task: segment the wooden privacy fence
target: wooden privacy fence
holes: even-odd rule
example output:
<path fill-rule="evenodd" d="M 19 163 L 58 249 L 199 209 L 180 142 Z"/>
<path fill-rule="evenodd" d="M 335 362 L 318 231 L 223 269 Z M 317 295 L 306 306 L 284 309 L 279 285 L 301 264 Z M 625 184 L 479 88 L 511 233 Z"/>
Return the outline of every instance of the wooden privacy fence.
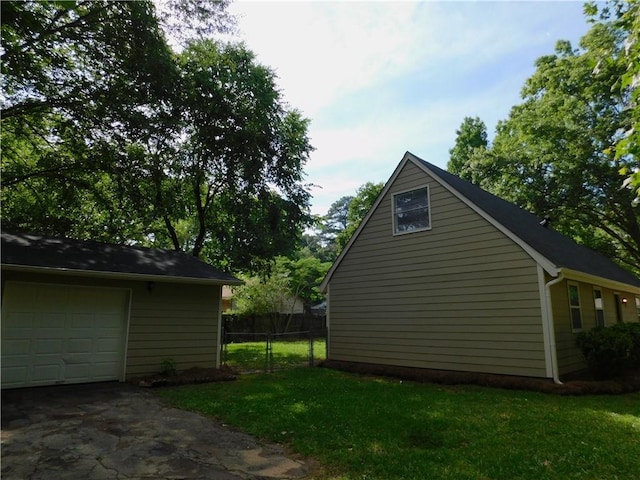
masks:
<path fill-rule="evenodd" d="M 297 332 L 313 332 L 314 336 L 323 338 L 326 337 L 326 315 L 316 315 L 308 313 L 288 315 L 274 313 L 276 314 L 248 315 L 223 314 L 222 317 L 224 331 L 236 334 L 246 334 L 246 341 L 252 341 L 256 339 L 255 335 L 263 335 L 267 333 L 277 334 L 281 333 L 294 334 Z"/>

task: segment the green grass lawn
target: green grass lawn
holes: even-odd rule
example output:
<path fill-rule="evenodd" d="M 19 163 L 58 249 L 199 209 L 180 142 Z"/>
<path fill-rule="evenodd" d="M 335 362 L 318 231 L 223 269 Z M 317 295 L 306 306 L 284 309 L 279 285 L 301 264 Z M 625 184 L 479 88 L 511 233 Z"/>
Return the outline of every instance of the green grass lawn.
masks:
<path fill-rule="evenodd" d="M 264 371 L 266 368 L 266 340 L 256 342 L 232 343 L 227 345 L 227 351 L 223 361 L 231 367 L 240 371 Z M 273 369 L 279 369 L 308 364 L 309 354 L 309 342 L 305 340 L 288 341 L 280 339 L 275 339 L 272 344 L 273 354 Z M 324 338 L 314 339 L 314 360 L 321 360 L 325 358 L 326 354 L 326 343 Z"/>
<path fill-rule="evenodd" d="M 327 467 L 320 478 L 373 480 L 406 479 L 596 479 L 640 479 L 640 395 L 563 397 L 554 395 L 471 386 L 443 386 L 364 377 L 321 368 L 295 368 L 267 375 L 246 375 L 233 382 L 180 387 L 160 390 L 159 394 L 181 408 L 202 412 L 264 439 L 285 444 L 300 454 L 313 457 Z"/>

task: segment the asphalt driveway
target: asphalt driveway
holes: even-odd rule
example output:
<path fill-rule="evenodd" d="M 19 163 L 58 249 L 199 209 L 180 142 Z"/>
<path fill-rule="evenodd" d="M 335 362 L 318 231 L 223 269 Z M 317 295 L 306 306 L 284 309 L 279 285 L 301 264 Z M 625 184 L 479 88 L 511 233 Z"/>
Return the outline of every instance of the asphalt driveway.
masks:
<path fill-rule="evenodd" d="M 3 480 L 98 479 L 212 479 L 220 480 L 253 479 L 286 479 L 301 478 L 308 474 L 309 466 L 300 460 L 290 458 L 280 446 L 264 444 L 252 437 L 218 424 L 204 416 L 170 407 L 148 390 L 121 383 L 96 384 L 10 390 L 2 392 L 2 457 L 1 476 Z"/>

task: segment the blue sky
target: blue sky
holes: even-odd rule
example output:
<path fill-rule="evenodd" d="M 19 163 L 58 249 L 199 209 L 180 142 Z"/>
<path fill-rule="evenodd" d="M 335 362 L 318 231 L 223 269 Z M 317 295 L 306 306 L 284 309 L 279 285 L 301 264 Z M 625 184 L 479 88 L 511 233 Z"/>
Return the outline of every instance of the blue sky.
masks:
<path fill-rule="evenodd" d="M 520 91 L 526 79 L 534 73 L 534 60 L 543 55 L 553 53 L 556 41 L 562 39 L 570 40 L 575 48 L 589 26 L 583 14 L 583 2 L 542 1 L 428 1 L 418 2 L 236 1 L 229 10 L 238 16 L 238 38 L 257 54 L 258 60 L 276 71 L 279 86 L 287 102 L 311 120 L 309 134 L 315 150 L 306 166 L 307 182 L 313 184 L 312 214 L 325 214 L 332 202 L 345 195 L 353 195 L 359 186 L 369 181 L 385 182 L 407 150 L 445 169 L 449 150 L 455 143 L 456 130 L 466 116 L 478 116 L 486 123 L 491 139 L 497 121 L 507 118 L 511 107 L 520 102 Z"/>

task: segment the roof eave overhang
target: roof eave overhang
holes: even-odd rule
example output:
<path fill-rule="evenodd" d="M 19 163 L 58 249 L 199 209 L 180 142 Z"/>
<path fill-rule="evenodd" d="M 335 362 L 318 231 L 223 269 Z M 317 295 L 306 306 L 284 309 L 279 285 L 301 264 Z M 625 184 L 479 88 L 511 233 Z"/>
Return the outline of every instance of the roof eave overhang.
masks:
<path fill-rule="evenodd" d="M 240 280 L 229 280 L 191 277 L 151 274 L 86 270 L 80 269 L 71 269 L 58 267 L 36 266 L 9 264 L 2 264 L 2 269 L 8 271 L 53 274 L 69 276 L 77 276 L 94 278 L 158 282 L 205 285 L 241 285 L 245 283 Z"/>
<path fill-rule="evenodd" d="M 587 273 L 566 268 L 559 268 L 560 272 L 564 273 L 565 279 L 589 283 L 598 286 L 609 288 L 612 290 L 618 290 L 632 293 L 640 296 L 640 286 L 637 286 L 623 282 L 618 281 Z"/>

